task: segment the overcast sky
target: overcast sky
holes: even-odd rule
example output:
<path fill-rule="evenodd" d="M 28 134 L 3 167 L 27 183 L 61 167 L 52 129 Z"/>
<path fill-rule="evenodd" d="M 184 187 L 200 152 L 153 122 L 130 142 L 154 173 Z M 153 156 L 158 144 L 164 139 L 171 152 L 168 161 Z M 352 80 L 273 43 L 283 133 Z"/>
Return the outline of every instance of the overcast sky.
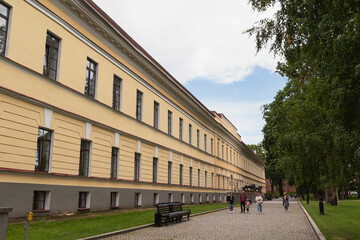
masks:
<path fill-rule="evenodd" d="M 273 11 L 262 14 L 255 13 L 248 4 L 246 0 L 224 0 L 220 1 L 208 0 L 149 0 L 94 0 L 105 12 L 169 72 L 211 110 L 224 113 L 227 117 L 237 128 L 244 142 L 248 144 L 261 142 L 263 137 L 261 130 L 264 124 L 260 108 L 263 104 L 271 102 L 277 91 L 283 88 L 286 81 L 274 72 L 278 60 L 265 50 L 256 55 L 254 38 L 250 38 L 244 31 L 252 26 L 257 20 L 271 15 Z"/>

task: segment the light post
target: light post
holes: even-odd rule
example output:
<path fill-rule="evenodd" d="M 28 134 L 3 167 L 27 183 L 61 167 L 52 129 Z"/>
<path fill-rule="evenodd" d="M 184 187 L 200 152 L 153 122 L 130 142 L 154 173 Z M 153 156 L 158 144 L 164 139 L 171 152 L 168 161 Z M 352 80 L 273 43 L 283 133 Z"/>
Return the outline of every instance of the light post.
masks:
<path fill-rule="evenodd" d="M 323 200 L 322 193 L 320 193 L 319 200 L 319 205 L 320 215 L 324 215 L 324 209 Z"/>

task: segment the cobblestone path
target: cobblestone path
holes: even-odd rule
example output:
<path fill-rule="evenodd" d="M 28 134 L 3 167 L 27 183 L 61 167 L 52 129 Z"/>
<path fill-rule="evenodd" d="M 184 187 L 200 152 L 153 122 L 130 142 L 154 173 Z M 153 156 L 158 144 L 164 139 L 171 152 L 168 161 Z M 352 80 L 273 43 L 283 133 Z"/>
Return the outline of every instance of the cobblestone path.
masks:
<path fill-rule="evenodd" d="M 194 217 L 190 217 L 190 221 L 184 220 L 180 223 L 168 224 L 168 226 L 158 227 L 152 227 L 107 238 L 105 240 L 132 239 L 249 239 L 253 240 L 258 239 L 269 239 L 273 240 L 286 239 L 297 239 L 301 240 L 312 239 L 317 239 L 315 234 L 305 215 L 301 209 L 298 202 L 291 200 L 289 210 L 287 213 L 282 206 L 282 201 L 276 200 L 271 201 L 265 201 L 263 204 L 263 214 L 256 214 L 256 205 L 252 203 L 249 214 L 240 213 L 240 206 L 236 205 L 232 214 L 227 210 L 217 212 Z"/>

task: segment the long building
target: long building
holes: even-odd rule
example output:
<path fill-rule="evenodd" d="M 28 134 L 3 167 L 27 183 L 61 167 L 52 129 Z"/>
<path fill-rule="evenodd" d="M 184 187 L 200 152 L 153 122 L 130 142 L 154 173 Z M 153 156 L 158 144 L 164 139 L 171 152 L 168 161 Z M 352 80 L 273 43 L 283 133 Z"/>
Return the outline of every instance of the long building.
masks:
<path fill-rule="evenodd" d="M 222 114 L 209 110 L 172 76 L 91 0 L 0 0 L 0 207 L 13 207 L 12 217 L 21 217 L 31 210 L 37 215 L 65 212 L 99 211 L 119 208 L 148 207 L 160 202 L 179 201 L 188 204 L 225 201 L 225 194 L 230 191 L 237 191 L 247 184 L 265 187 L 265 164 L 241 139 L 235 126 Z"/>

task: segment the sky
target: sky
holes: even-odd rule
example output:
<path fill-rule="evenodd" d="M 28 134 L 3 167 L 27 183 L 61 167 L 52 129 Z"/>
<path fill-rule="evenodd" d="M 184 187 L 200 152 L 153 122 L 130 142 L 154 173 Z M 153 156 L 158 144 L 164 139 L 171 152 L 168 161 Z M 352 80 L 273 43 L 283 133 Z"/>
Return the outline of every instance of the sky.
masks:
<path fill-rule="evenodd" d="M 277 74 L 275 70 L 279 57 L 275 57 L 266 49 L 256 54 L 254 38 L 243 32 L 253 26 L 255 22 L 265 17 L 270 17 L 275 12 L 276 8 L 261 14 L 254 12 L 246 0 L 150 0 L 92 0 L 98 5 L 122 28 L 171 74 L 210 110 L 214 110 L 225 115 L 236 127 L 244 142 L 248 144 L 256 144 L 261 142 L 263 138 L 262 129 L 265 123 L 262 117 L 261 107 L 272 101 L 277 92 L 285 86 L 286 79 Z"/>

